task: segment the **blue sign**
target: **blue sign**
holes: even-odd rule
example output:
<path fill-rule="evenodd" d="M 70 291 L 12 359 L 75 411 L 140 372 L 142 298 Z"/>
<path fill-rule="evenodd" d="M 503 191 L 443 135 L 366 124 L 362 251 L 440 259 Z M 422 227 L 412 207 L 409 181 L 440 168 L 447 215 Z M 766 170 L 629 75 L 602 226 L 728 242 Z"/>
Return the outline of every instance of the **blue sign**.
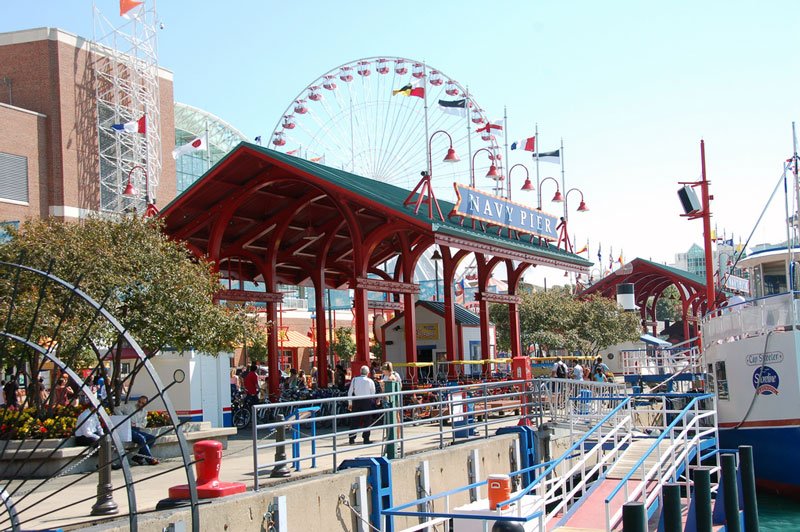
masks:
<path fill-rule="evenodd" d="M 779 376 L 775 370 L 768 366 L 764 366 L 756 369 L 753 375 L 753 385 L 756 390 L 757 394 L 768 395 L 778 394 L 779 382 Z"/>
<path fill-rule="evenodd" d="M 513 202 L 473 188 L 459 184 L 454 184 L 458 198 L 451 215 L 459 215 L 481 221 L 554 240 L 558 238 L 557 227 L 560 219 L 553 215 L 545 213 L 534 208 Z"/>

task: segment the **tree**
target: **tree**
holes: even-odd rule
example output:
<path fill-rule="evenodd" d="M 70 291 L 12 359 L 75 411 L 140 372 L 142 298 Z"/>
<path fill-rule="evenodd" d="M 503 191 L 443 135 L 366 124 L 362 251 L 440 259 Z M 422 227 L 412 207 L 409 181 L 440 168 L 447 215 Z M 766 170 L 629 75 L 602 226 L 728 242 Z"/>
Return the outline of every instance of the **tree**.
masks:
<path fill-rule="evenodd" d="M 638 338 L 640 327 L 638 315 L 622 311 L 613 300 L 596 296 L 581 301 L 573 296 L 569 288 L 556 287 L 546 292 L 542 291 L 521 294 L 521 302 L 519 306 L 521 341 L 522 346 L 537 343 L 546 350 L 560 348 L 569 351 L 581 351 L 587 355 L 595 355 L 604 347 L 623 341 Z M 506 305 L 493 305 L 490 310 L 490 317 L 496 326 L 498 348 L 502 350 L 510 350 L 510 343 L 508 321 L 508 309 Z"/>
<path fill-rule="evenodd" d="M 334 353 L 338 358 L 348 364 L 356 352 L 356 344 L 353 335 L 353 331 L 352 327 L 337 327 L 334 332 L 334 341 L 333 339 L 332 349 Z"/>
<path fill-rule="evenodd" d="M 683 319 L 682 312 L 682 306 L 679 293 L 675 285 L 669 285 L 662 293 L 656 305 L 656 320 L 669 320 L 673 323 Z M 648 306 L 652 304 L 652 299 L 648 299 Z"/>
<path fill-rule="evenodd" d="M 241 342 L 243 332 L 256 327 L 255 320 L 239 308 L 226 308 L 213 303 L 213 296 L 221 287 L 218 276 L 209 262 L 192 257 L 183 243 L 173 241 L 162 234 L 160 220 L 127 216 L 111 219 L 94 217 L 76 222 L 65 222 L 53 219 L 27 221 L 16 231 L 10 231 L 10 241 L 0 246 L 0 261 L 19 262 L 41 270 L 46 270 L 78 287 L 105 307 L 137 341 L 149 356 L 167 346 L 180 352 L 191 349 L 211 354 L 230 350 Z M 0 275 L 0 311 L 6 316 L 13 300 L 13 315 L 6 328 L 23 333 L 36 341 L 51 338 L 56 330 L 59 356 L 74 367 L 83 361 L 92 367 L 110 350 L 114 351 L 110 394 L 118 404 L 121 387 L 120 362 L 123 345 L 121 335 L 102 320 L 96 320 L 92 309 L 85 305 L 74 304 L 68 291 L 28 274 L 17 277 L 14 271 L 4 269 Z M 34 378 L 40 364 L 39 357 L 19 344 L 13 345 L 3 340 L 6 345 L 0 346 L 0 362 L 20 366 L 28 362 Z M 88 362 L 89 356 L 94 357 L 94 365 Z"/>

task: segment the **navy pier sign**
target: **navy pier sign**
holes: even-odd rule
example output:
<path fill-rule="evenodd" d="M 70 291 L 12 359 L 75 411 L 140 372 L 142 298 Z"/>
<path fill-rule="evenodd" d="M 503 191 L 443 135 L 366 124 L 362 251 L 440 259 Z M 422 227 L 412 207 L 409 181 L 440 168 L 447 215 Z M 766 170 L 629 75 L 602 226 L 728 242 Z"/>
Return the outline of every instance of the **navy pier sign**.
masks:
<path fill-rule="evenodd" d="M 458 183 L 453 183 L 458 198 L 451 215 L 461 216 L 516 230 L 523 233 L 531 234 L 554 240 L 558 238 L 557 228 L 559 221 L 558 217 L 543 212 L 528 206 L 512 202 L 508 200 Z"/>

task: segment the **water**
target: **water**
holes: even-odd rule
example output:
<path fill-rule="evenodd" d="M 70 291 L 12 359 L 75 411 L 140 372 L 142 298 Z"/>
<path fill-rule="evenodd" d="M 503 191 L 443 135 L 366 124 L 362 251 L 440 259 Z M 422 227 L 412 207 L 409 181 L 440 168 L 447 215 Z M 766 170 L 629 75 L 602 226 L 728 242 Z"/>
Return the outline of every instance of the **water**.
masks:
<path fill-rule="evenodd" d="M 762 493 L 758 493 L 759 523 L 761 532 L 787 532 L 800 530 L 800 502 L 789 499 Z"/>

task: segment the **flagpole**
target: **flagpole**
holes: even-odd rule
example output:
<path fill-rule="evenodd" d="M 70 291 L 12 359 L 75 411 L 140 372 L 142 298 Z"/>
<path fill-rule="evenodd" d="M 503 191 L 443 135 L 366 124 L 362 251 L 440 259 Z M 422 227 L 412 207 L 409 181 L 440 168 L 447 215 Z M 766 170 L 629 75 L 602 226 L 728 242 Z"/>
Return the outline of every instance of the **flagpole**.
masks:
<path fill-rule="evenodd" d="M 562 190 L 565 195 L 565 199 L 563 203 L 563 207 L 564 217 L 566 220 L 568 217 L 567 208 L 566 193 L 567 191 L 565 183 L 564 153 L 563 137 L 562 136 L 560 147 L 559 157 L 561 165 L 561 180 Z"/>
<path fill-rule="evenodd" d="M 350 171 L 354 174 L 354 132 L 352 100 L 352 95 L 349 96 L 350 113 L 351 139 L 351 166 Z"/>
<path fill-rule="evenodd" d="M 423 75 L 422 80 L 424 103 L 425 134 L 425 139 L 424 139 L 428 164 L 427 170 L 429 175 L 432 175 L 432 168 L 431 151 L 429 131 L 428 102 L 428 91 L 426 90 L 427 68 L 426 63 L 423 61 Z"/>
<path fill-rule="evenodd" d="M 208 163 L 208 169 L 212 168 L 211 167 L 211 155 L 210 144 L 209 133 L 208 120 L 206 117 L 205 124 L 205 131 L 206 151 Z"/>
<path fill-rule="evenodd" d="M 470 183 L 471 188 L 475 188 L 476 184 L 474 180 L 474 171 L 472 158 L 471 139 L 471 109 L 469 103 L 469 88 L 467 85 L 466 90 L 464 105 L 465 104 L 466 127 L 468 146 L 468 152 Z"/>
<path fill-rule="evenodd" d="M 504 121 L 503 126 L 505 145 L 505 162 L 508 168 L 509 162 L 509 157 L 508 134 L 507 136 L 508 128 L 507 112 L 507 108 L 504 104 Z M 506 198 L 511 201 L 511 184 L 510 179 L 508 175 L 506 175 L 507 187 L 507 193 Z"/>
<path fill-rule="evenodd" d="M 541 185 L 539 169 L 539 158 L 538 156 L 539 152 L 538 148 L 540 143 L 539 141 L 538 126 L 538 122 L 535 125 L 535 134 L 534 143 L 535 155 L 534 153 L 537 186 L 536 186 L 538 198 L 537 207 L 538 211 L 542 209 L 542 202 Z"/>

